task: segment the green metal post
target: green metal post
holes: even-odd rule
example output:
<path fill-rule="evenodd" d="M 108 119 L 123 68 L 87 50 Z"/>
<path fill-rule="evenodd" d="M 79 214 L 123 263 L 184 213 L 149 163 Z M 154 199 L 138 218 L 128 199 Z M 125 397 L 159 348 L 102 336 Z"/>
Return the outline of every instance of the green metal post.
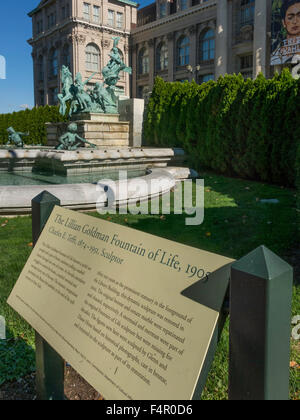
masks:
<path fill-rule="evenodd" d="M 261 246 L 232 265 L 231 272 L 230 299 L 230 351 L 229 374 L 229 400 L 289 400 L 290 326 L 291 322 L 291 311 L 293 276 L 293 268 L 264 246 Z"/>
<path fill-rule="evenodd" d="M 46 341 L 36 332 L 36 336 L 35 340 L 36 344 L 36 375 L 37 397 L 38 400 L 64 400 L 64 361 Z M 33 244 L 35 245 L 55 205 L 60 205 L 60 200 L 55 197 L 46 191 L 44 191 L 32 200 L 32 228 Z"/>

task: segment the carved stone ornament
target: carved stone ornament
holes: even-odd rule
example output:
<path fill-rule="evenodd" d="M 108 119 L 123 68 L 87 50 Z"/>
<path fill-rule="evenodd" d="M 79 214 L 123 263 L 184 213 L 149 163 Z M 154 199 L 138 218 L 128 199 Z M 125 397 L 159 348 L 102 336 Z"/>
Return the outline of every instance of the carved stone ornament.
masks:
<path fill-rule="evenodd" d="M 102 48 L 107 49 L 109 49 L 111 44 L 110 41 L 111 40 L 103 39 L 101 42 Z"/>
<path fill-rule="evenodd" d="M 245 41 L 249 41 L 253 39 L 253 26 L 251 25 L 246 25 L 242 27 L 241 27 L 240 31 L 242 39 Z"/>
<path fill-rule="evenodd" d="M 73 35 L 69 35 L 68 40 L 69 38 L 69 42 L 74 43 L 76 43 L 84 45 L 86 42 L 86 37 L 84 35 L 78 34 L 71 34 Z"/>
<path fill-rule="evenodd" d="M 191 35 L 195 33 L 196 33 L 197 28 L 196 25 L 193 25 L 189 27 L 188 30 L 189 34 Z"/>

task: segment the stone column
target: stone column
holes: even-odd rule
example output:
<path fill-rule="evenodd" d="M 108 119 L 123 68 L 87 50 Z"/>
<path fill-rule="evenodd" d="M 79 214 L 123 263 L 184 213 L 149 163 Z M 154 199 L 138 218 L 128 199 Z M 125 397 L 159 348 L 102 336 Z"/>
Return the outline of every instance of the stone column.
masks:
<path fill-rule="evenodd" d="M 217 17 L 216 40 L 216 48 L 215 67 L 216 67 L 215 71 L 215 75 L 216 81 L 219 76 L 227 73 L 228 69 L 227 70 L 228 52 L 228 3 L 227 5 L 228 0 L 218 0 L 217 11 Z"/>
<path fill-rule="evenodd" d="M 174 53 L 174 33 L 172 32 L 167 35 L 168 43 L 168 80 L 169 82 L 173 82 L 174 80 L 174 66 L 175 62 Z"/>
<path fill-rule="evenodd" d="M 131 96 L 132 98 L 136 98 L 137 96 L 137 84 L 138 64 L 137 55 L 138 45 L 136 44 L 132 46 L 131 45 L 131 50 L 132 64 L 131 62 L 132 68 L 132 77 Z"/>
<path fill-rule="evenodd" d="M 34 96 L 35 106 L 39 105 L 39 89 L 38 91 L 39 78 L 38 59 L 37 54 L 35 50 L 33 50 L 31 54 L 33 62 L 33 70 L 34 88 Z"/>
<path fill-rule="evenodd" d="M 155 68 L 154 69 L 155 63 L 155 59 L 154 55 L 155 49 L 155 41 L 154 39 L 150 39 L 148 42 L 149 56 L 149 87 L 151 91 L 152 89 L 154 84 L 154 80 Z"/>
<path fill-rule="evenodd" d="M 254 35 L 253 50 L 253 77 L 256 78 L 261 71 L 266 76 L 267 56 L 267 39 L 268 41 L 267 32 L 267 10 L 268 8 L 266 0 L 256 0 L 255 5 Z"/>
<path fill-rule="evenodd" d="M 192 67 L 193 68 L 193 72 L 190 77 L 191 81 L 193 79 L 197 80 L 197 73 L 195 68 L 198 63 L 196 62 L 197 56 L 197 28 L 195 24 L 188 28 L 190 43 L 190 50 L 189 63 Z"/>
<path fill-rule="evenodd" d="M 48 85 L 48 81 L 49 75 L 48 77 L 49 71 L 49 52 L 47 47 L 44 47 L 43 50 L 43 55 L 44 73 L 44 105 L 50 104 L 49 103 L 49 98 Z"/>

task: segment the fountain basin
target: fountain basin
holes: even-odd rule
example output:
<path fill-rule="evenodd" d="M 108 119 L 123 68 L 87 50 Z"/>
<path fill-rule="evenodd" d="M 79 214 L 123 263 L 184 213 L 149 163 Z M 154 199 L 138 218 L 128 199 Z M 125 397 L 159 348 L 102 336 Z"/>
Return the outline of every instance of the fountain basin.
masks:
<path fill-rule="evenodd" d="M 120 206 L 132 202 L 144 201 L 168 193 L 183 177 L 187 178 L 196 175 L 188 169 L 184 168 L 152 168 L 146 176 L 129 179 L 128 181 L 122 179 L 114 183 L 115 187 L 113 189 L 110 183 L 104 180 L 99 182 L 100 188 L 95 184 L 88 183 L 76 184 L 42 185 L 0 186 L 0 214 L 5 215 L 26 214 L 31 213 L 31 200 L 45 190 L 60 199 L 62 206 L 73 209 L 80 210 L 92 210 L 97 208 L 103 208 L 107 203 L 108 195 L 103 193 L 103 187 L 108 185 L 109 194 L 113 194 L 113 201 L 115 205 Z"/>

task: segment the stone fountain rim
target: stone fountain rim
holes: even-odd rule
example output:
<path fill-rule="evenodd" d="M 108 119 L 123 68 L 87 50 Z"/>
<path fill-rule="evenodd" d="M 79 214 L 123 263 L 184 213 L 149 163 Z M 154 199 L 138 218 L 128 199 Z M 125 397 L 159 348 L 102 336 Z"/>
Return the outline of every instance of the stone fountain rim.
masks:
<path fill-rule="evenodd" d="M 36 185 L 14 186 L 0 186 L 0 216 L 31 214 L 31 200 L 45 190 L 54 195 L 61 200 L 61 206 L 76 210 L 95 210 L 97 201 L 99 200 L 99 192 L 96 192 L 96 184 L 61 184 L 57 185 Z M 130 179 L 131 195 L 123 196 L 124 192 L 122 192 L 122 197 L 116 201 L 118 205 L 124 205 L 132 200 L 137 201 L 144 201 L 169 192 L 176 184 L 177 180 L 185 179 L 191 176 L 191 171 L 187 168 L 165 167 L 167 168 L 150 168 L 148 174 L 144 176 Z M 139 191 L 138 184 L 140 179 L 146 180 L 147 186 L 153 180 L 157 181 L 150 196 L 147 191 Z M 100 200 L 99 207 L 104 207 L 105 203 Z M 117 182 L 122 184 L 122 180 Z"/>

